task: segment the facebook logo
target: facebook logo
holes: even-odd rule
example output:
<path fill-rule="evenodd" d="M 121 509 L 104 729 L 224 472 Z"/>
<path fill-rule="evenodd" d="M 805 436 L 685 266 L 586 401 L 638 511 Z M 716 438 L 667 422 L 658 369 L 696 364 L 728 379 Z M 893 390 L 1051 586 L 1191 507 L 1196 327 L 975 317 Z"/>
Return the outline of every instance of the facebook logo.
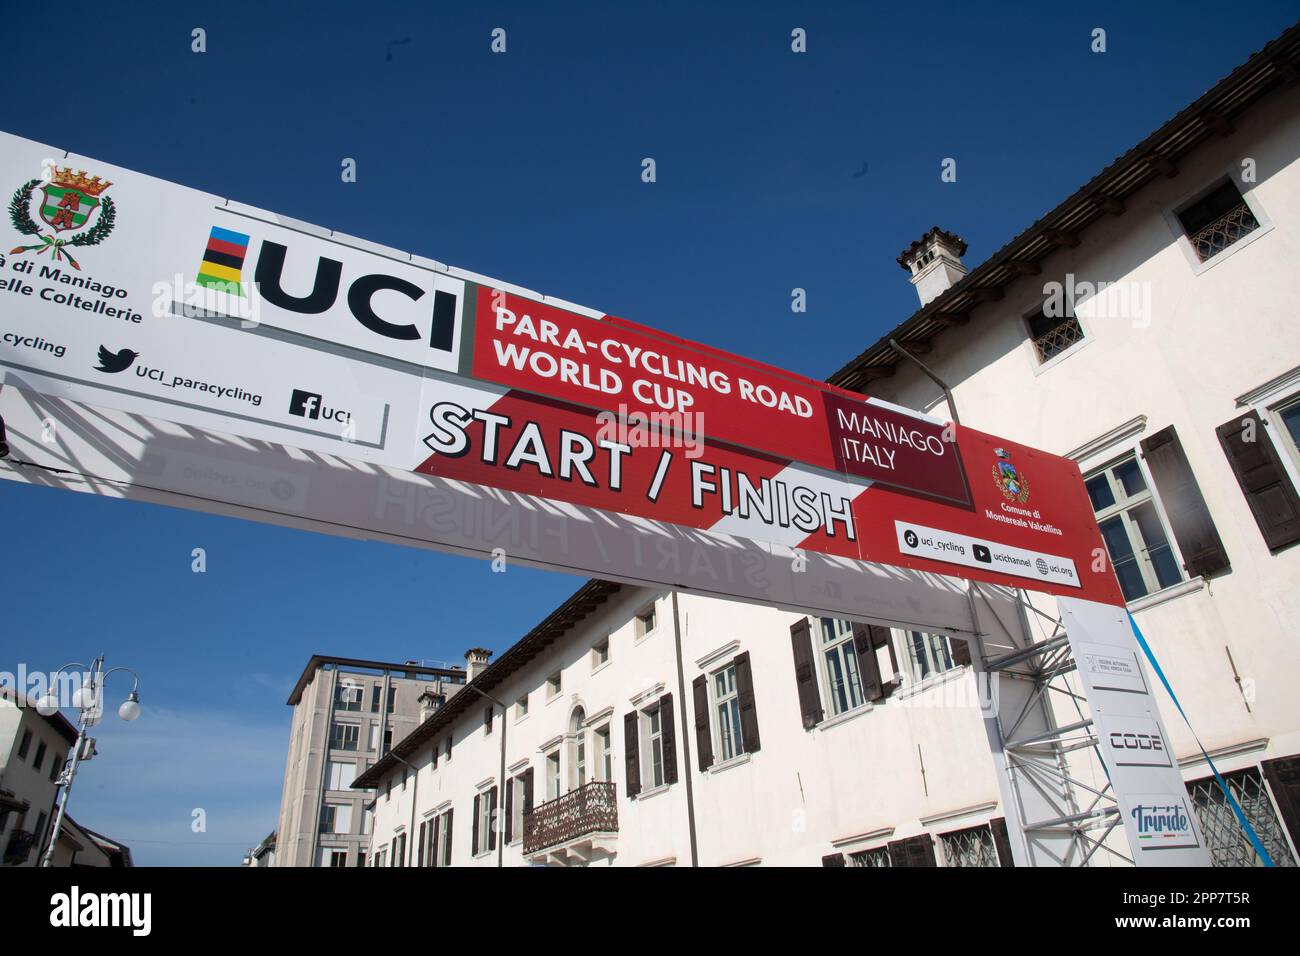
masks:
<path fill-rule="evenodd" d="M 322 395 L 293 388 L 289 410 L 292 415 L 313 419 L 318 419 L 321 413 Z"/>

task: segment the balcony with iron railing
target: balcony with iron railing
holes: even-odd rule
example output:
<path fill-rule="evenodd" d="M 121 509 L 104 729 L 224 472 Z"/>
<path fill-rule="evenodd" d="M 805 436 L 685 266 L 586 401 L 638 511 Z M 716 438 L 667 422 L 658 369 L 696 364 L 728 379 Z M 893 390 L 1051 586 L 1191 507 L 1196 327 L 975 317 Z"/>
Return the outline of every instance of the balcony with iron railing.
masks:
<path fill-rule="evenodd" d="M 3 862 L 8 865 L 19 865 L 27 861 L 35 842 L 35 835 L 32 831 L 16 830 L 11 833 L 9 841 L 5 848 Z"/>
<path fill-rule="evenodd" d="M 523 816 L 523 852 L 526 857 L 531 857 L 548 850 L 580 842 L 598 836 L 606 837 L 618 834 L 616 785 L 609 781 L 593 781 L 535 807 Z"/>
<path fill-rule="evenodd" d="M 1259 227 L 1259 223 L 1245 202 L 1241 202 L 1231 209 L 1190 236 L 1189 240 L 1199 259 L 1205 262 Z"/>

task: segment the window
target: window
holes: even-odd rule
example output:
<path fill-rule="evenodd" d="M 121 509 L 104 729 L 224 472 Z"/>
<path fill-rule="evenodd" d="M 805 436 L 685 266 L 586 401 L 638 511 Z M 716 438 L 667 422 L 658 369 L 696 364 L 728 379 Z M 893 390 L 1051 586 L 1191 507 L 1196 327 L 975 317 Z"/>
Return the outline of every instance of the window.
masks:
<path fill-rule="evenodd" d="M 376 684 L 372 688 L 371 711 L 373 713 L 378 713 L 380 708 L 380 702 L 382 691 L 381 685 Z"/>
<path fill-rule="evenodd" d="M 548 678 L 546 686 L 548 700 L 554 698 L 560 694 L 562 689 L 562 676 L 560 672 L 556 672 Z"/>
<path fill-rule="evenodd" d="M 494 826 L 496 803 L 496 787 L 491 787 L 478 793 L 475 802 L 477 817 L 476 823 L 477 837 L 476 855 L 484 854 L 496 848 L 496 836 Z"/>
<path fill-rule="evenodd" d="M 327 766 L 326 786 L 328 790 L 341 791 L 349 790 L 356 775 L 356 764 L 352 762 L 329 760 Z"/>
<path fill-rule="evenodd" d="M 380 725 L 376 723 L 371 723 L 369 730 L 369 740 L 368 749 L 372 752 L 378 750 Z"/>
<path fill-rule="evenodd" d="M 386 846 L 380 848 L 375 855 L 373 862 L 373 867 L 384 867 L 386 864 L 388 850 Z"/>
<path fill-rule="evenodd" d="M 662 712 L 660 707 L 657 705 L 645 712 L 647 724 L 647 751 L 649 767 L 648 780 L 650 788 L 663 786 L 665 782 Z"/>
<path fill-rule="evenodd" d="M 391 727 L 383 729 L 383 740 L 381 754 L 387 754 L 391 748 L 393 731 Z"/>
<path fill-rule="evenodd" d="M 636 615 L 636 634 L 638 638 L 642 638 L 654 631 L 657 625 L 656 607 L 653 603 Z"/>
<path fill-rule="evenodd" d="M 407 787 L 408 777 L 408 770 L 404 768 L 402 772 L 401 787 L 402 790 L 405 791 Z"/>
<path fill-rule="evenodd" d="M 865 700 L 862 688 L 852 623 L 847 620 L 820 618 L 820 627 L 823 664 L 827 698 L 830 702 L 832 716 L 860 707 Z"/>
<path fill-rule="evenodd" d="M 1297 463 L 1300 464 L 1300 399 L 1276 409 L 1276 415 L 1281 422 L 1286 432 L 1285 438 L 1290 438 L 1284 444 Z"/>
<path fill-rule="evenodd" d="M 38 847 L 43 845 L 44 841 L 47 819 L 47 812 L 41 812 L 38 817 L 36 827 L 34 831 L 35 841 Z"/>
<path fill-rule="evenodd" d="M 488 705 L 484 711 L 483 723 L 484 727 L 484 736 L 491 735 L 493 728 L 493 718 L 494 714 L 492 705 Z"/>
<path fill-rule="evenodd" d="M 987 824 L 940 835 L 939 839 L 943 850 L 945 865 L 951 867 L 997 867 L 1001 865 L 992 830 Z"/>
<path fill-rule="evenodd" d="M 730 760 L 744 752 L 741 734 L 739 697 L 736 685 L 736 672 L 734 664 L 730 664 L 713 674 L 714 703 L 717 715 L 718 741 L 718 752 L 722 761 Z"/>
<path fill-rule="evenodd" d="M 607 637 L 594 645 L 592 652 L 592 664 L 593 670 L 600 667 L 609 661 L 609 638 Z"/>
<path fill-rule="evenodd" d="M 331 804 L 324 804 L 321 809 L 319 833 L 331 833 L 335 832 L 335 822 L 338 806 Z"/>
<path fill-rule="evenodd" d="M 587 746 L 585 724 L 585 710 L 579 706 L 571 715 L 569 736 L 570 752 L 569 758 L 570 770 L 569 789 L 576 789 L 585 785 L 588 779 Z"/>
<path fill-rule="evenodd" d="M 39 772 L 42 768 L 45 756 L 47 752 L 47 746 L 44 741 L 39 742 L 33 764 L 33 769 Z"/>
<path fill-rule="evenodd" d="M 347 723 L 333 723 L 331 729 L 330 747 L 337 750 L 354 751 L 358 750 L 359 725 Z"/>
<path fill-rule="evenodd" d="M 1044 363 L 1063 353 L 1084 339 L 1084 331 L 1077 318 L 1072 314 L 1057 316 L 1050 316 L 1041 308 L 1037 313 L 1026 317 L 1030 337 L 1040 364 Z"/>
<path fill-rule="evenodd" d="M 437 817 L 433 830 L 434 847 L 431 856 L 434 866 L 446 867 L 451 865 L 451 832 L 452 811 L 448 810 Z"/>
<path fill-rule="evenodd" d="M 388 688 L 387 707 L 387 712 L 391 714 L 395 711 L 395 700 L 397 688 L 394 684 Z"/>
<path fill-rule="evenodd" d="M 335 689 L 335 709 L 344 711 L 359 712 L 362 704 L 363 686 L 351 680 L 346 680 L 339 683 Z"/>
<path fill-rule="evenodd" d="M 515 719 L 518 720 L 528 715 L 529 701 L 527 693 L 517 700 L 515 707 Z"/>
<path fill-rule="evenodd" d="M 1176 213 L 1193 250 L 1201 262 L 1207 261 L 1259 227 L 1258 222 L 1236 186 L 1231 180 L 1225 180 L 1200 198 L 1195 200 Z"/>
<path fill-rule="evenodd" d="M 613 759 L 611 743 L 611 731 L 608 724 L 595 731 L 594 736 L 597 780 L 610 781 L 614 780 L 613 771 Z"/>
<path fill-rule="evenodd" d="M 342 868 L 347 866 L 347 851 L 344 849 L 328 849 L 329 858 L 328 865 L 331 868 Z"/>
<path fill-rule="evenodd" d="M 510 830 L 511 842 L 517 842 L 523 839 L 523 821 L 525 797 L 527 786 L 527 778 L 522 774 L 512 778 L 510 784 L 512 791 L 510 806 L 511 813 Z"/>
<path fill-rule="evenodd" d="M 366 850 L 363 848 L 358 848 L 357 865 L 359 867 L 365 867 L 367 864 Z"/>
<path fill-rule="evenodd" d="M 547 800 L 557 799 L 560 795 L 561 780 L 560 775 L 560 754 L 558 750 L 546 755 Z"/>
<path fill-rule="evenodd" d="M 912 631 L 906 633 L 908 657 L 912 680 L 917 683 L 937 674 L 950 670 L 955 666 L 948 637 Z"/>
<path fill-rule="evenodd" d="M 1237 819 L 1217 781 L 1212 777 L 1186 784 L 1214 867 L 1244 867 L 1261 866 L 1262 862 Z M 1241 771 L 1223 774 L 1224 780 L 1276 865 L 1282 867 L 1296 865 L 1258 768 L 1252 767 Z"/>
<path fill-rule="evenodd" d="M 407 834 L 403 832 L 394 839 L 392 865 L 396 867 L 406 867 Z"/>
<path fill-rule="evenodd" d="M 63 766 L 63 764 L 56 758 L 51 761 L 51 767 L 49 777 L 49 779 L 52 783 L 56 781 Z"/>
<path fill-rule="evenodd" d="M 23 732 L 18 752 L 18 758 L 25 760 L 29 751 L 33 737 L 33 733 L 30 729 Z"/>
<path fill-rule="evenodd" d="M 1104 541 L 1126 600 L 1130 601 L 1182 581 L 1182 574 L 1166 534 L 1164 525 L 1135 455 L 1086 476 L 1085 483 Z"/>
<path fill-rule="evenodd" d="M 450 761 L 452 754 L 452 738 L 449 736 L 445 742 L 444 759 Z"/>
<path fill-rule="evenodd" d="M 866 867 L 887 868 L 891 866 L 890 856 L 887 847 L 879 847 L 850 854 L 848 860 L 851 867 Z"/>

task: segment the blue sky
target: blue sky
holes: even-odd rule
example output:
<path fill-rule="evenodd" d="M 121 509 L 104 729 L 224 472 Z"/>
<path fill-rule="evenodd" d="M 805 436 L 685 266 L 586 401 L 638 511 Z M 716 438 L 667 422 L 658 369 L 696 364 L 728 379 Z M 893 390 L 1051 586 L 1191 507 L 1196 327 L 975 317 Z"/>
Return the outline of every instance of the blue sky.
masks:
<path fill-rule="evenodd" d="M 95 23 L 66 60 L 14 57 L 0 129 L 461 266 L 810 375 L 826 376 L 917 307 L 895 255 L 934 223 L 965 236 L 975 265 L 1294 21 L 1293 3 L 1000 5 L 991 13 L 974 4 L 546 4 L 284 4 L 125 5 L 61 3 L 59 20 Z M 575 577 L 517 569 L 493 576 L 486 563 L 1 482 L 6 547 L 0 553 L 5 595 L 0 670 L 51 668 L 101 652 L 142 672 L 143 718 L 128 726 L 110 716 L 99 730 L 101 756 L 79 776 L 70 811 L 85 824 L 130 843 L 139 864 L 230 864 L 275 826 L 288 730 L 287 693 L 311 652 L 457 662 L 472 643 L 503 650 L 581 582 Z M 7 29 L 14 50 L 45 48 L 49 28 L 38 11 Z M 190 550 L 206 548 L 208 573 L 190 573 Z M 190 52 L 192 28 L 207 30 L 207 54 Z M 491 30 L 506 29 L 507 53 L 489 52 Z M 808 53 L 790 52 L 793 28 L 807 30 Z M 1092 28 L 1107 29 L 1107 52 L 1090 52 Z M 957 159 L 957 182 L 940 182 L 940 161 Z M 808 312 L 790 312 L 793 288 L 806 289 Z M 357 183 L 341 182 L 342 159 L 357 160 Z M 644 157 L 656 159 L 657 183 L 640 181 Z M 206 832 L 191 830 L 194 809 L 206 811 Z"/>

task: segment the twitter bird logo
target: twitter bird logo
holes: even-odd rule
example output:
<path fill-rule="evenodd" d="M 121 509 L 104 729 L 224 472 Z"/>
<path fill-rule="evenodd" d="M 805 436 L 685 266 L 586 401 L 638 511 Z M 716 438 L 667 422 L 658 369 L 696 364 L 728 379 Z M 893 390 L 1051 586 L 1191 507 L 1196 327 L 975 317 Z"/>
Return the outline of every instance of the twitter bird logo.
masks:
<path fill-rule="evenodd" d="M 115 353 L 111 352 L 101 344 L 98 353 L 98 365 L 96 370 L 109 373 L 119 373 L 129 368 L 140 353 L 125 348 Z"/>

